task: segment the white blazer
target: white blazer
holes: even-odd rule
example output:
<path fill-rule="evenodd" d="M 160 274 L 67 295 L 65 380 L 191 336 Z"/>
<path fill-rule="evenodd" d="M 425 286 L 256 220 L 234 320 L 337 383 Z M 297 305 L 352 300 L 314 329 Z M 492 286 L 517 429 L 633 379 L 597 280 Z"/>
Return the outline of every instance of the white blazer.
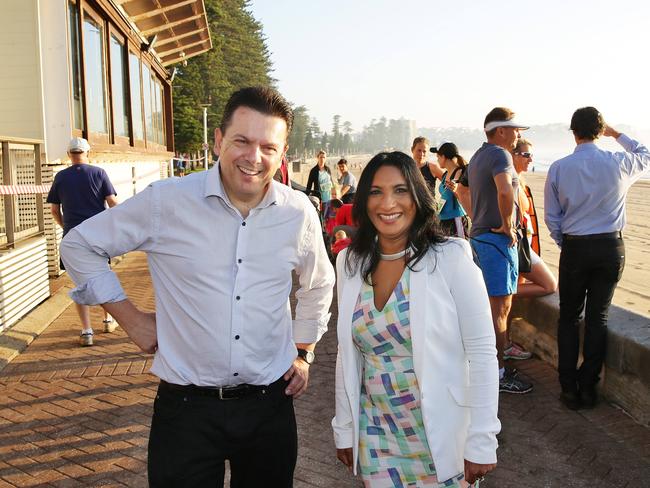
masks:
<path fill-rule="evenodd" d="M 498 367 L 494 333 L 488 297 L 480 270 L 472 260 L 469 244 L 461 239 L 450 239 L 429 251 L 410 274 L 410 325 L 413 349 L 414 369 L 420 390 L 421 409 L 428 442 L 439 480 L 444 481 L 464 471 L 464 460 L 482 464 L 496 463 L 497 435 L 500 429 L 498 417 Z M 337 261 L 338 322 L 337 331 L 339 344 L 336 371 L 336 415 L 332 421 L 336 448 L 353 448 L 353 466 L 356 475 L 359 439 L 359 412 L 363 357 L 353 342 L 351 328 L 353 312 L 363 283 L 359 271 L 350 277 L 345 270 L 346 249 L 339 254 Z"/>

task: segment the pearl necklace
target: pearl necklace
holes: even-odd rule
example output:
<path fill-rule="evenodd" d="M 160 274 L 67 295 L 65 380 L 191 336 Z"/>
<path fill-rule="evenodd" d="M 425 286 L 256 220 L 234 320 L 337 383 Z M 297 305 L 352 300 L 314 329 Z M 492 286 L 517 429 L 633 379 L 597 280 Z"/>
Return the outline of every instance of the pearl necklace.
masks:
<path fill-rule="evenodd" d="M 392 261 L 399 259 L 405 256 L 409 250 L 410 249 L 405 249 L 401 251 L 393 254 L 386 254 L 380 253 L 380 258 L 381 260 Z"/>

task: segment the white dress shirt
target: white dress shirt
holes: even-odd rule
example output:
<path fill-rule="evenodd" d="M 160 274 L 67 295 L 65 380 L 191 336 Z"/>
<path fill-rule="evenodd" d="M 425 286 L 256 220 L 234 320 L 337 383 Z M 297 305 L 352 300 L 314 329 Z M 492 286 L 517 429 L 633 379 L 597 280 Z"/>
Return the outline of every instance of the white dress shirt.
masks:
<path fill-rule="evenodd" d="M 156 182 L 125 202 L 86 221 L 68 233 L 61 245 L 61 254 L 67 270 L 77 286 L 70 294 L 77 303 L 91 305 L 124 300 L 126 296 L 116 276 L 108 267 L 106 258 L 135 250 L 146 252 L 155 292 L 158 347 L 151 371 L 168 383 L 207 386 L 223 386 L 247 383 L 257 385 L 271 384 L 286 372 L 296 357 L 295 343 L 315 343 L 327 329 L 334 278 L 334 273 L 325 249 L 318 215 L 305 195 L 273 181 L 261 202 L 244 218 L 230 202 L 223 188 L 218 163 L 211 171 Z M 288 298 L 292 288 L 292 273 L 294 269 L 299 276 L 296 312 L 293 322 Z"/>
<path fill-rule="evenodd" d="M 625 152 L 613 152 L 600 149 L 593 143 L 579 144 L 571 155 L 554 162 L 549 168 L 544 191 L 545 213 L 544 218 L 552 237 L 558 246 L 562 246 L 562 234 L 583 235 L 609 233 L 623 230 L 625 223 L 625 200 L 629 188 L 650 169 L 650 151 L 643 145 L 621 133 L 617 140 Z"/>

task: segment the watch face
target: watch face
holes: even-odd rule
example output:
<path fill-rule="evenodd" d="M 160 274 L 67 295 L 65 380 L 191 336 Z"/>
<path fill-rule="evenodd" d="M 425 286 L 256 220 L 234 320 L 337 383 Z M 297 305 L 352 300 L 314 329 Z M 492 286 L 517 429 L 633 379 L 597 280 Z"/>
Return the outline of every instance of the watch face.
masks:
<path fill-rule="evenodd" d="M 315 358 L 315 354 L 311 351 L 306 350 L 302 349 L 298 349 L 298 356 L 302 358 L 303 360 L 309 364 L 313 362 Z"/>

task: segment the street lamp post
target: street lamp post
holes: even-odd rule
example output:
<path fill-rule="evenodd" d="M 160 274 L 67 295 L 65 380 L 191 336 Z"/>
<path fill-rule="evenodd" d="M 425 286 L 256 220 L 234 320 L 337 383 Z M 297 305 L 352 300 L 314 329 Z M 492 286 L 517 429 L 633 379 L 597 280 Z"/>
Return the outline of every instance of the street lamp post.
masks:
<path fill-rule="evenodd" d="M 208 99 L 208 103 L 204 104 L 200 104 L 203 109 L 203 118 L 204 140 L 203 148 L 204 150 L 204 168 L 207 172 L 208 168 L 208 151 L 209 149 L 207 131 L 207 110 L 211 105 L 211 98 L 209 95 Z"/>

